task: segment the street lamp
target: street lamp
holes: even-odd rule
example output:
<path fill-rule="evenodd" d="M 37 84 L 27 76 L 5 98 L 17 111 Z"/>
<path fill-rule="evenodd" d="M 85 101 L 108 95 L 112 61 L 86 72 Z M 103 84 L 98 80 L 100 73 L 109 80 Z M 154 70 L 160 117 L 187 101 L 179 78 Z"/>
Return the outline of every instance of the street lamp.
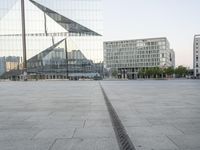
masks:
<path fill-rule="evenodd" d="M 24 0 L 21 0 L 21 13 L 22 27 L 22 40 L 23 54 L 23 73 L 24 81 L 28 80 L 27 79 L 27 67 L 26 52 L 26 39 L 25 24 L 25 13 L 24 4 Z"/>

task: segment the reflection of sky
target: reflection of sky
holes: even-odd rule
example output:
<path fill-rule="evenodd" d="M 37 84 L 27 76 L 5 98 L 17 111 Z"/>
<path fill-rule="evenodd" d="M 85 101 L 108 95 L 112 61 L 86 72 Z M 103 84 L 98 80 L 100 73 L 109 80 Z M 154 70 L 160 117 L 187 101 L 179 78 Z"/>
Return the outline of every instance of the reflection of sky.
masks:
<path fill-rule="evenodd" d="M 80 1 L 68 0 L 69 1 L 63 0 L 56 1 L 50 0 L 38 0 L 36 1 L 63 15 L 101 34 L 102 34 L 102 26 L 101 5 L 99 5 L 101 1 L 97 0 L 92 1 L 84 0 Z M 69 51 L 74 49 L 78 49 L 82 51 L 87 58 L 97 61 L 102 61 L 103 54 L 102 45 L 102 37 L 84 37 L 79 38 L 75 37 L 68 37 L 68 47 Z M 0 22 L 0 34 L 21 34 L 21 14 L 20 7 L 21 5 L 19 0 L 17 2 L 13 0 L 14 6 L 8 5 L 10 6 L 5 5 L 7 13 L 2 16 Z M 29 1 L 25 1 L 26 15 L 26 33 L 44 33 L 44 13 Z M 21 37 L 0 37 L 0 56 L 18 55 L 22 55 L 21 50 Z M 52 44 L 52 37 L 27 37 L 27 57 L 29 58 L 42 50 L 51 46 Z M 66 32 L 66 30 L 56 23 L 50 17 L 46 16 L 47 20 L 47 33 L 62 32 Z M 65 37 L 56 37 L 53 39 L 57 42 Z M 61 43 L 60 47 L 65 47 Z M 4 0 L 5 3 L 9 1 Z M 10 9 L 8 12 L 8 8 Z"/>
<path fill-rule="evenodd" d="M 18 0 L 0 0 L 0 20 L 10 9 L 17 1 Z"/>

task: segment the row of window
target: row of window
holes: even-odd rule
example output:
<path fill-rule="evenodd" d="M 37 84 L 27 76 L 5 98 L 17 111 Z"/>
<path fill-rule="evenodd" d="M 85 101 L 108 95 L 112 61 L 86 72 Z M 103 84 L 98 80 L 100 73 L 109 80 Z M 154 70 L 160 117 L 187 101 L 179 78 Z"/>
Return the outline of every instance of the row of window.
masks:
<path fill-rule="evenodd" d="M 143 63 L 129 64 L 109 64 L 108 63 L 107 68 L 113 68 L 128 67 L 152 67 L 159 66 L 160 65 L 159 61 L 158 63 Z"/>
<path fill-rule="evenodd" d="M 158 62 L 161 60 L 157 58 L 154 59 L 138 59 L 132 60 L 134 59 L 130 60 L 118 60 L 110 61 L 106 61 L 106 63 L 128 63 L 141 62 Z"/>
<path fill-rule="evenodd" d="M 106 55 L 105 58 L 107 60 L 122 59 L 127 59 L 142 58 L 160 58 L 160 55 L 159 54 L 155 54 L 153 55 L 128 55 L 124 56 L 112 55 Z"/>
<path fill-rule="evenodd" d="M 108 46 L 104 49 L 111 51 L 109 50 L 127 50 L 131 51 L 136 50 L 147 50 L 160 49 L 164 49 L 167 47 L 165 45 L 157 46 L 143 46 L 131 45 L 129 46 Z"/>
<path fill-rule="evenodd" d="M 121 51 L 111 51 L 103 52 L 107 55 L 113 55 L 111 54 L 116 55 L 133 55 L 138 54 L 143 55 L 141 54 L 145 55 L 146 53 L 146 55 L 153 54 L 159 54 L 159 50 L 150 50 L 152 51 L 149 50 L 147 51 L 127 51 L 129 52 L 125 51 L 127 52 Z"/>

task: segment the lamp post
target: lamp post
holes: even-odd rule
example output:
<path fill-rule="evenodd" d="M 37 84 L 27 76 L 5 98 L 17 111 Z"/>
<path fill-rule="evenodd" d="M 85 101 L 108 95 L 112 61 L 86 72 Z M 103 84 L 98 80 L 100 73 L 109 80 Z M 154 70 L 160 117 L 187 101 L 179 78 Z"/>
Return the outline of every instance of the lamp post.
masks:
<path fill-rule="evenodd" d="M 26 52 L 26 39 L 25 24 L 25 13 L 24 4 L 24 0 L 21 0 L 21 13 L 22 27 L 22 40 L 23 54 L 23 73 L 24 79 L 26 82 L 27 78 L 27 67 Z"/>
<path fill-rule="evenodd" d="M 66 60 L 66 77 L 68 80 L 69 75 L 68 66 L 68 56 L 67 43 L 67 37 L 65 40 L 65 46 Z"/>

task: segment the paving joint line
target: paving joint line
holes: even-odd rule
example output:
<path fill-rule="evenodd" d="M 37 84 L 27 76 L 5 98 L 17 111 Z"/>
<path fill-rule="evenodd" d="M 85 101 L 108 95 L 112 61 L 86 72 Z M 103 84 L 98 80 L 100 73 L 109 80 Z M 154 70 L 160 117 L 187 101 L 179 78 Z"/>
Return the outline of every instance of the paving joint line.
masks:
<path fill-rule="evenodd" d="M 54 145 L 58 139 L 56 138 L 50 146 L 48 150 L 52 150 L 52 149 Z"/>
<path fill-rule="evenodd" d="M 83 127 L 84 128 L 85 128 L 86 120 L 84 120 Z"/>
<path fill-rule="evenodd" d="M 100 87 L 103 94 L 104 98 L 107 108 L 107 109 L 109 113 L 112 124 L 115 134 L 120 150 L 136 150 L 136 149 L 127 133 L 124 126 L 121 121 L 117 114 L 108 97 L 100 82 L 99 83 Z"/>
<path fill-rule="evenodd" d="M 73 137 L 74 139 L 75 133 L 77 130 L 77 128 L 75 128 L 73 132 L 72 139 Z"/>
<path fill-rule="evenodd" d="M 180 149 L 179 145 L 176 144 L 178 143 L 174 143 L 176 142 L 172 140 L 174 139 L 172 139 L 167 135 L 165 135 L 176 147 Z"/>

